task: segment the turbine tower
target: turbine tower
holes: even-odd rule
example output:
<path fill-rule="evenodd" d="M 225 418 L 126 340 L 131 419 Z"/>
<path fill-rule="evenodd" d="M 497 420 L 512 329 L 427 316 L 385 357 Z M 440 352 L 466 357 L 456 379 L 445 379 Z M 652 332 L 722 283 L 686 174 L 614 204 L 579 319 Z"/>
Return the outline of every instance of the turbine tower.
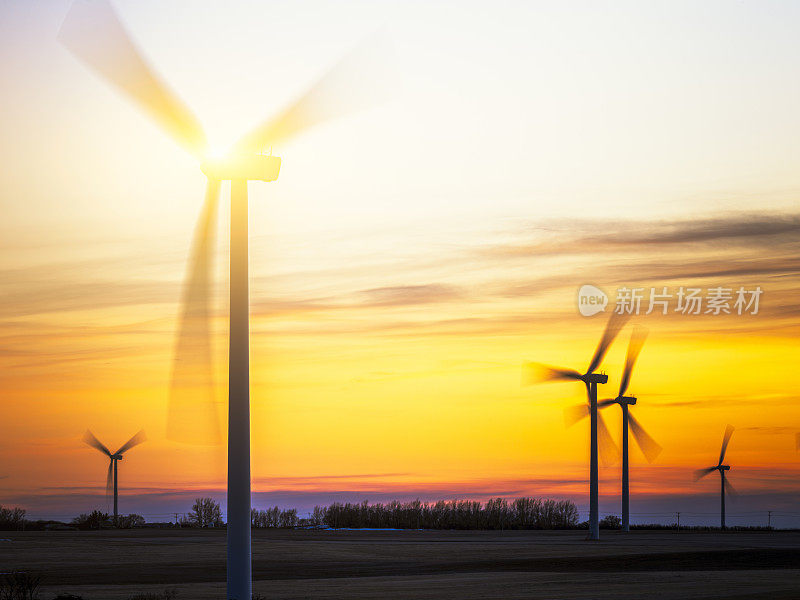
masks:
<path fill-rule="evenodd" d="M 661 446 L 647 433 L 637 419 L 630 412 L 630 406 L 635 405 L 637 401 L 637 397 L 625 395 L 629 385 L 633 368 L 647 336 L 647 329 L 636 325 L 631 335 L 624 368 L 617 397 L 612 399 L 603 399 L 598 402 L 598 408 L 602 409 L 615 404 L 619 404 L 622 411 L 622 479 L 621 491 L 622 495 L 622 531 L 629 532 L 630 528 L 629 509 L 629 430 L 633 435 L 635 441 L 649 462 L 653 462 L 662 450 Z"/>
<path fill-rule="evenodd" d="M 610 315 L 602 337 L 589 364 L 587 371 L 583 374 L 571 369 L 559 368 L 533 363 L 526 363 L 523 375 L 523 381 L 528 384 L 538 381 L 581 381 L 585 385 L 589 404 L 582 409 L 590 414 L 590 499 L 589 540 L 599 540 L 598 441 L 598 432 L 603 442 L 603 448 L 614 447 L 604 422 L 597 409 L 597 385 L 607 383 L 608 375 L 594 372 L 600 365 L 609 347 L 629 317 L 615 312 Z"/>
<path fill-rule="evenodd" d="M 732 425 L 727 425 L 723 438 L 718 464 L 714 466 L 696 470 L 694 474 L 696 482 L 701 479 L 713 471 L 719 471 L 721 480 L 720 482 L 721 494 L 721 529 L 726 529 L 725 514 L 725 500 L 726 492 L 732 496 L 736 496 L 736 491 L 727 479 L 725 472 L 732 467 L 723 464 L 727 448 L 734 429 Z"/>
<path fill-rule="evenodd" d="M 201 169 L 207 178 L 205 201 L 195 234 L 182 303 L 183 307 L 173 363 L 167 431 L 168 437 L 176 441 L 214 443 L 219 441 L 218 418 L 215 405 L 209 323 L 214 232 L 220 181 L 231 181 L 230 296 L 227 537 L 227 600 L 249 600 L 252 596 L 250 518 L 249 312 L 248 267 L 248 181 L 274 181 L 278 176 L 281 163 L 278 157 L 261 155 L 262 149 L 271 147 L 314 125 L 366 108 L 386 98 L 389 71 L 385 66 L 386 36 L 361 46 L 339 61 L 303 95 L 272 119 L 267 120 L 239 140 L 227 157 L 212 160 L 207 156 L 206 137 L 196 117 L 147 64 L 107 0 L 75 0 L 59 32 L 59 39 L 74 55 L 154 119 L 170 136 L 201 161 Z"/>
<path fill-rule="evenodd" d="M 113 453 L 93 435 L 91 431 L 87 429 L 83 437 L 84 443 L 98 450 L 107 456 L 110 460 L 108 469 L 106 490 L 107 494 L 113 493 L 113 509 L 114 523 L 116 526 L 118 519 L 118 462 L 123 459 L 123 454 L 135 446 L 140 444 L 146 440 L 146 435 L 142 429 L 115 452 Z"/>

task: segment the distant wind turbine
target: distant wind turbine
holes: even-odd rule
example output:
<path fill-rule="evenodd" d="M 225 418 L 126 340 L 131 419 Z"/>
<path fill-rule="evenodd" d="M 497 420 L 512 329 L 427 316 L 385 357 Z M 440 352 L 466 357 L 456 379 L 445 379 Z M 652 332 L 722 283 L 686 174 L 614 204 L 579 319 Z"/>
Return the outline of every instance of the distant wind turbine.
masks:
<path fill-rule="evenodd" d="M 602 409 L 615 404 L 619 404 L 622 410 L 622 531 L 626 532 L 630 531 L 629 506 L 629 466 L 628 435 L 629 429 L 648 462 L 653 462 L 662 451 L 661 447 L 644 429 L 639 422 L 630 412 L 629 406 L 636 404 L 637 398 L 633 396 L 624 396 L 630 383 L 633 368 L 647 336 L 647 329 L 637 325 L 632 332 L 628 348 L 625 365 L 617 397 L 612 399 L 603 399 L 598 402 L 598 408 Z"/>
<path fill-rule="evenodd" d="M 615 313 L 611 314 L 602 337 L 589 364 L 587 371 L 583 374 L 571 369 L 551 367 L 537 363 L 526 363 L 523 374 L 524 382 L 528 384 L 538 381 L 582 381 L 586 388 L 588 399 L 588 406 L 580 410 L 587 410 L 591 418 L 590 437 L 590 497 L 589 540 L 599 540 L 598 441 L 598 433 L 603 442 L 603 447 L 616 450 L 607 428 L 597 409 L 597 385 L 607 383 L 608 375 L 594 373 L 601 363 L 611 344 L 628 319 L 628 315 Z"/>
<path fill-rule="evenodd" d="M 732 496 L 736 496 L 736 491 L 727 479 L 725 474 L 731 467 L 723 464 L 727 448 L 734 430 L 733 426 L 727 425 L 723 438 L 718 464 L 714 466 L 696 470 L 694 473 L 696 482 L 714 471 L 719 471 L 721 479 L 721 529 L 726 529 L 725 514 L 725 500 L 726 492 Z"/>
<path fill-rule="evenodd" d="M 140 431 L 113 453 L 93 435 L 91 431 L 87 429 L 83 438 L 84 443 L 98 450 L 109 457 L 110 461 L 108 469 L 106 491 L 109 495 L 113 492 L 113 510 L 114 522 L 116 525 L 118 518 L 118 462 L 123 459 L 123 454 L 127 451 L 147 440 L 143 430 Z"/>
<path fill-rule="evenodd" d="M 243 136 L 227 156 L 218 159 L 209 155 L 205 133 L 196 117 L 147 64 L 107 0 L 76 0 L 63 24 L 58 38 L 72 53 L 146 112 L 172 137 L 199 160 L 207 182 L 204 205 L 197 225 L 183 299 L 183 307 L 173 366 L 167 433 L 170 440 L 218 442 L 219 432 L 212 374 L 210 331 L 214 227 L 221 181 L 231 181 L 230 261 L 227 544 L 227 599 L 248 600 L 252 597 L 250 442 L 248 223 L 248 181 L 276 181 L 281 165 L 280 157 L 262 154 L 264 149 L 286 141 L 310 127 L 368 107 L 387 97 L 389 70 L 386 64 L 387 40 L 385 35 L 357 48 L 332 67 L 309 90 L 272 119 L 268 119 Z"/>

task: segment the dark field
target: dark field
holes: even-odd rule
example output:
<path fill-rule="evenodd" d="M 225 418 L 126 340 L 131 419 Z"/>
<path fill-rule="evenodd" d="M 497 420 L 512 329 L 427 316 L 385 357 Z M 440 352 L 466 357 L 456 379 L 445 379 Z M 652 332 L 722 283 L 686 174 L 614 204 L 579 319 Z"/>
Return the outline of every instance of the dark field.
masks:
<path fill-rule="evenodd" d="M 658 531 L 603 532 L 601 542 L 585 542 L 585 532 L 505 531 L 319 531 L 255 530 L 253 534 L 255 591 L 269 598 L 355 598 L 464 599 L 493 598 L 602 599 L 769 598 L 775 600 L 800 599 L 800 532 L 707 533 Z M 130 530 L 87 532 L 0 532 L 0 559 L 0 570 L 21 569 L 38 571 L 46 577 L 42 600 L 50 600 L 58 591 L 83 595 L 88 600 L 125 599 L 134 593 L 176 588 L 183 600 L 224 599 L 225 559 L 225 532 L 193 530 Z"/>

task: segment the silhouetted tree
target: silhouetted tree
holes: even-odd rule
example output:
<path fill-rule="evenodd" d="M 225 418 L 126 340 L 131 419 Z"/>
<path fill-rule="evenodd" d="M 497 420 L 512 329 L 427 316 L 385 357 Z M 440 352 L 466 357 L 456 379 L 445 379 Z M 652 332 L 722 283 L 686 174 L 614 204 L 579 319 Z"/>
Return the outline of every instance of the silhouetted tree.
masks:
<path fill-rule="evenodd" d="M 223 524 L 222 520 L 220 504 L 209 497 L 196 499 L 188 516 L 188 520 L 193 526 L 203 528 L 214 527 L 218 527 Z"/>
<path fill-rule="evenodd" d="M 82 514 L 72 519 L 71 524 L 81 529 L 100 529 L 104 527 L 110 527 L 111 525 L 110 514 L 95 510 L 88 514 Z"/>
<path fill-rule="evenodd" d="M 144 526 L 146 524 L 146 520 L 141 515 L 135 514 L 130 514 L 128 515 L 119 515 L 117 521 L 116 526 L 121 529 L 127 529 Z"/>
<path fill-rule="evenodd" d="M 24 509 L 16 507 L 11 508 L 7 508 L 0 505 L 0 530 L 15 530 L 22 529 L 24 525 L 24 519 L 26 512 Z"/>

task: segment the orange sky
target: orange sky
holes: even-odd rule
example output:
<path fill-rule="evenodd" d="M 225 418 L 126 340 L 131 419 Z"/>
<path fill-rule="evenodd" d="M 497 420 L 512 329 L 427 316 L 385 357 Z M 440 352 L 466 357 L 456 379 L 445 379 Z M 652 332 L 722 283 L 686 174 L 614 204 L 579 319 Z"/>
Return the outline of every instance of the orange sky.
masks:
<path fill-rule="evenodd" d="M 600 80 L 582 52 L 607 38 L 596 31 L 584 37 L 591 15 L 550 6 L 498 8 L 486 25 L 486 56 L 473 46 L 481 15 L 457 18 L 440 40 L 433 33 L 455 7 L 435 2 L 424 24 L 414 9 L 379 3 L 345 26 L 362 4 L 343 7 L 337 34 L 324 27 L 325 9 L 299 35 L 258 52 L 252 28 L 211 55 L 202 43 L 215 20 L 222 31 L 237 25 L 232 15 L 192 12 L 181 2 L 163 16 L 183 42 L 175 46 L 164 23 L 150 27 L 156 4 L 114 3 L 150 57 L 216 128 L 238 133 L 295 94 L 339 54 L 377 26 L 388 27 L 396 41 L 400 89 L 397 102 L 315 131 L 279 150 L 285 164 L 276 184 L 251 184 L 252 415 L 254 492 L 297 494 L 324 503 L 334 492 L 437 497 L 530 494 L 583 499 L 588 430 L 584 423 L 565 430 L 562 409 L 583 399 L 581 385 L 520 386 L 520 366 L 525 359 L 584 369 L 604 326 L 604 316 L 581 317 L 574 306 L 577 287 L 590 282 L 612 295 L 620 286 L 762 287 L 759 315 L 640 317 L 650 332 L 630 388 L 641 400 L 634 412 L 665 450 L 652 466 L 633 449 L 634 493 L 654 497 L 716 493 L 715 481 L 691 482 L 691 470 L 714 464 L 725 424 L 737 426 L 729 452 L 732 483 L 759 509 L 797 497 L 799 469 L 794 437 L 800 423 L 796 390 L 800 225 L 796 207 L 800 120 L 796 115 L 798 42 L 752 3 L 723 14 L 677 6 L 666 14 L 633 6 L 601 14 L 608 28 L 628 31 L 628 43 L 607 41 Z M 0 148 L 4 218 L 0 274 L 0 402 L 7 416 L 0 424 L 0 503 L 18 502 L 40 513 L 57 513 L 50 494 L 101 494 L 106 460 L 79 442 L 87 426 L 108 446 L 120 445 L 142 427 L 150 438 L 120 464 L 123 485 L 142 497 L 186 488 L 218 491 L 224 487 L 223 449 L 179 445 L 164 436 L 169 371 L 181 284 L 204 181 L 194 163 L 53 41 L 68 2 L 33 9 L 16 1 L 3 6 L 0 51 L 16 60 L 0 69 L 12 81 Z M 216 314 L 218 382 L 226 378 L 225 200 L 219 255 L 220 288 Z M 531 42 L 519 23 L 541 28 L 541 20 L 568 25 L 565 41 Z M 602 395 L 614 395 L 624 357 L 627 329 L 603 363 L 611 378 Z M 248 93 L 230 95 L 197 73 L 191 54 Z M 235 17 L 266 23 L 265 7 L 246 1 L 232 9 Z M 728 65 L 729 35 L 749 59 L 738 75 Z M 677 25 L 696 55 L 674 54 L 669 24 Z M 281 6 L 278 24 L 299 27 L 304 11 Z M 618 465 L 601 470 L 609 496 L 617 489 Z M 613 436 L 619 441 L 619 414 L 606 411 Z M 639 69 L 644 63 L 660 65 L 661 78 Z M 703 41 L 709 22 L 723 30 Z M 264 81 L 253 82 L 246 74 L 265 71 Z M 621 27 L 623 12 L 634 26 Z"/>

